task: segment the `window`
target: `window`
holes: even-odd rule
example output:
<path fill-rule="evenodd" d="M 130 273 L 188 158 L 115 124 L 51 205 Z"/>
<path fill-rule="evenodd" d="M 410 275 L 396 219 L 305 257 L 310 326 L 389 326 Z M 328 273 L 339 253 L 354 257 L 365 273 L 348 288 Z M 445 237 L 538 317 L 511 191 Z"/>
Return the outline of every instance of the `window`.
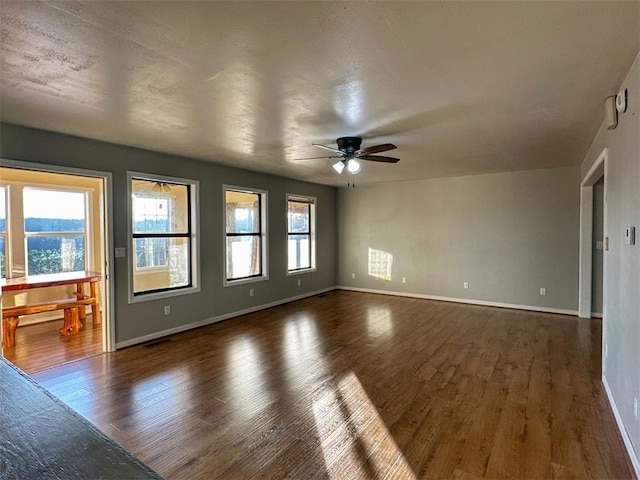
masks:
<path fill-rule="evenodd" d="M 198 283 L 195 279 L 197 271 L 196 260 L 197 239 L 195 234 L 194 221 L 196 216 L 197 182 L 181 179 L 159 177 L 129 172 L 131 196 L 130 212 L 131 240 L 131 248 L 132 252 L 130 266 L 132 284 L 130 302 L 198 291 Z"/>
<path fill-rule="evenodd" d="M 248 281 L 266 279 L 266 259 L 264 253 L 266 249 L 266 192 L 246 189 L 237 187 L 224 186 L 225 212 L 225 254 L 226 270 L 225 285 L 240 281 Z"/>
<path fill-rule="evenodd" d="M 315 269 L 315 198 L 311 197 L 304 197 L 293 195 L 287 195 L 287 208 L 288 214 L 287 218 L 288 230 L 288 272 L 291 273 L 303 272 Z"/>
<path fill-rule="evenodd" d="M 33 275 L 87 270 L 87 198 L 87 192 L 28 187 L 22 189 L 23 199 L 24 234 L 26 246 L 26 274 Z"/>
<path fill-rule="evenodd" d="M 134 201 L 134 216 L 135 220 L 134 229 L 135 233 L 143 236 L 143 233 L 170 233 L 170 212 L 173 208 L 173 202 L 171 197 L 158 194 L 157 196 L 147 197 L 142 194 L 137 196 Z M 136 270 L 147 268 L 168 267 L 168 253 L 169 245 L 168 238 L 162 237 L 139 236 L 135 241 L 136 251 Z"/>
<path fill-rule="evenodd" d="M 7 243 L 7 231 L 6 222 L 7 218 L 6 209 L 7 204 L 6 199 L 7 192 L 5 187 L 0 187 L 0 278 L 6 278 L 7 274 L 6 266 L 7 262 L 7 251 L 6 247 Z"/>

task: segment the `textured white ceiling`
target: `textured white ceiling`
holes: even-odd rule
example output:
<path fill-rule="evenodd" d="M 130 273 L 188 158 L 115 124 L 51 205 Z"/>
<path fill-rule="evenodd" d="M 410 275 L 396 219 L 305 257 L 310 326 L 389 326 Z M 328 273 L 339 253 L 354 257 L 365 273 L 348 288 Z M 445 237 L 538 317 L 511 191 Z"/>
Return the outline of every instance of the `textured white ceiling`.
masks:
<path fill-rule="evenodd" d="M 333 172 L 330 160 L 294 161 L 298 158 L 325 154 L 311 143 L 333 145 L 337 136 L 362 135 L 364 146 L 392 142 L 400 148 L 387 154 L 402 159 L 397 165 L 366 162 L 356 181 L 361 183 L 486 173 L 579 164 L 601 122 L 605 97 L 614 94 L 640 47 L 640 2 L 225 2 L 1 1 L 0 97 L 2 121 L 192 157 L 331 185 L 344 185 L 348 179 Z"/>

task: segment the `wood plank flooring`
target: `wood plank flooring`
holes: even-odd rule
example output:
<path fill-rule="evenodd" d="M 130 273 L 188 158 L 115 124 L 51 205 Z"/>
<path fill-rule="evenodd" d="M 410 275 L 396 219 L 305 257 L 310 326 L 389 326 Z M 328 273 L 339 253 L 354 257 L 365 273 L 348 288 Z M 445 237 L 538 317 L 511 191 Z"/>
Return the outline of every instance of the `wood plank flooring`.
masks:
<path fill-rule="evenodd" d="M 49 368 L 97 355 L 102 354 L 102 325 L 93 325 L 90 314 L 83 323 L 83 327 L 77 335 L 61 336 L 58 331 L 63 323 L 63 319 L 21 326 L 16 329 L 16 343 L 14 347 L 4 349 L 4 357 L 25 372 L 31 374 Z"/>
<path fill-rule="evenodd" d="M 434 478 L 468 480 L 483 478 L 523 478 L 634 479 L 600 380 L 600 320 L 388 296 L 337 291 L 183 333 L 151 343 L 49 369 L 33 375 L 39 382 L 167 479 L 401 479 Z"/>

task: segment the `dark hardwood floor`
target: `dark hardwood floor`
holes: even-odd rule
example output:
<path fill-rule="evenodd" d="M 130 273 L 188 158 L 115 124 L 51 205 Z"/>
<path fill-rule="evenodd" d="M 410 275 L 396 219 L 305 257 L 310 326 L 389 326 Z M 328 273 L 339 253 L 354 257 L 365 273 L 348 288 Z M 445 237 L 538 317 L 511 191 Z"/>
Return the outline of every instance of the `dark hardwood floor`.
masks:
<path fill-rule="evenodd" d="M 573 317 L 360 293 L 338 291 L 175 335 L 169 338 L 45 370 L 33 375 L 39 382 L 167 479 L 249 479 L 268 478 L 315 479 L 515 478 L 633 479 L 626 453 L 600 381 L 600 322 Z"/>
<path fill-rule="evenodd" d="M 16 330 L 16 346 L 9 348 L 5 348 L 3 353 L 6 359 L 28 374 L 32 374 L 39 371 L 100 354 L 103 352 L 102 341 L 102 325 L 93 325 L 91 314 L 87 316 L 83 323 L 83 327 L 77 335 L 61 336 L 58 331 L 63 323 L 63 319 L 54 320 L 30 325 L 20 325 Z"/>

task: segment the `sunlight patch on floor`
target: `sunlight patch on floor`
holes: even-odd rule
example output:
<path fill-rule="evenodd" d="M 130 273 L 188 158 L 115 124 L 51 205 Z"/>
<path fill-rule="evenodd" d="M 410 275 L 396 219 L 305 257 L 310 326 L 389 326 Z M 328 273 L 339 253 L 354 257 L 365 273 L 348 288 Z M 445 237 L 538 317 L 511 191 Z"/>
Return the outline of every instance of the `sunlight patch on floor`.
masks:
<path fill-rule="evenodd" d="M 393 478 L 416 479 L 415 475 L 354 372 L 348 372 L 339 380 L 338 384 L 326 389 L 323 395 L 314 402 L 313 408 L 317 430 L 323 453 L 327 475 L 331 478 L 382 478 L 391 473 Z"/>
<path fill-rule="evenodd" d="M 366 316 L 367 314 L 367 329 L 370 337 L 390 336 L 393 335 L 394 325 L 392 319 L 391 312 L 389 308 L 377 306 L 367 307 Z"/>

